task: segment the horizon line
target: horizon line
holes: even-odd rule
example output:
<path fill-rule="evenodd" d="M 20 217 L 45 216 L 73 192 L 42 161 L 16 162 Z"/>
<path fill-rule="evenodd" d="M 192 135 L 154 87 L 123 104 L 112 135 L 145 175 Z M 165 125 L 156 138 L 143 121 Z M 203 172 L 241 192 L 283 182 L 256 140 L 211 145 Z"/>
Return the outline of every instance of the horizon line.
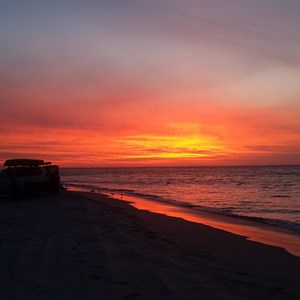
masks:
<path fill-rule="evenodd" d="M 112 168 L 110 169 L 123 168 L 208 168 L 206 167 L 212 168 L 233 167 L 300 167 L 300 164 L 272 164 L 262 165 L 254 164 L 252 165 L 193 165 L 184 165 L 164 166 L 77 166 L 61 167 L 59 168 L 70 169 L 75 169 L 73 168 L 80 169 L 97 169 L 101 168 L 105 169 Z"/>

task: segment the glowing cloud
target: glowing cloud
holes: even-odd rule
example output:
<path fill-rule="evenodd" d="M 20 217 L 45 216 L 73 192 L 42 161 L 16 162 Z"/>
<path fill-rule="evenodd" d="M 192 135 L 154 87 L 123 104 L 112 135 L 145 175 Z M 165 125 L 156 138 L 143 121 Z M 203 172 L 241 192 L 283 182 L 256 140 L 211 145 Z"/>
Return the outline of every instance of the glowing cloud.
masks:
<path fill-rule="evenodd" d="M 297 80 L 300 76 L 299 35 L 300 22 L 299 18 L 300 2 L 259 2 L 159 1 L 106 1 L 90 3 L 67 1 L 62 4 L 43 1 L 39 3 L 0 3 L 0 105 L 0 160 L 17 157 L 31 157 L 52 160 L 64 166 L 182 165 L 277 164 L 300 164 L 300 87 Z"/>

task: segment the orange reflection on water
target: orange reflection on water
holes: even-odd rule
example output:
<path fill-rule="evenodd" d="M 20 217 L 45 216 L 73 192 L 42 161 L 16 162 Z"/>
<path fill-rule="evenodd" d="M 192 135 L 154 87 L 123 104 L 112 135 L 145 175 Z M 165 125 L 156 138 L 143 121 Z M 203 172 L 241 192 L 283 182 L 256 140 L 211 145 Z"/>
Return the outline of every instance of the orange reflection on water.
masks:
<path fill-rule="evenodd" d="M 197 211 L 188 208 L 184 208 L 177 206 L 126 195 L 119 198 L 122 200 L 130 201 L 130 204 L 136 208 L 141 210 L 145 210 L 156 213 L 160 213 L 168 216 L 181 218 L 185 220 L 206 225 L 245 237 L 249 240 L 265 244 L 282 248 L 294 255 L 300 257 L 300 236 L 291 232 L 277 229 L 271 226 L 257 223 L 257 222 L 226 216 Z M 118 199 L 118 194 L 113 197 Z"/>

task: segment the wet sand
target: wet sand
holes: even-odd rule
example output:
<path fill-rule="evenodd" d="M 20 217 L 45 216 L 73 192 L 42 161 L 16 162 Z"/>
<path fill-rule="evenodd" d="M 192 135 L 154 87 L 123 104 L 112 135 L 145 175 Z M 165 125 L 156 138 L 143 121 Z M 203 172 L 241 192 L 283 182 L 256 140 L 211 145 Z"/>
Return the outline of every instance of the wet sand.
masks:
<path fill-rule="evenodd" d="M 12 201 L 7 198 L 0 198 L 0 258 L 0 291 L 1 299 L 300 299 L 300 258 L 292 255 L 283 249 L 248 240 L 244 237 L 194 222 L 134 208 L 126 202 L 108 198 L 98 194 L 73 192 L 64 192 L 58 197 L 43 196 L 36 198 Z"/>
<path fill-rule="evenodd" d="M 116 194 L 107 196 L 122 200 L 129 201 L 131 205 L 139 209 L 175 217 L 182 218 L 185 220 L 210 226 L 219 229 L 227 231 L 238 235 L 243 236 L 252 241 L 258 242 L 278 247 L 283 248 L 290 253 L 299 257 L 300 257 L 300 235 L 292 231 L 267 224 L 250 219 L 224 215 L 216 214 L 175 205 L 159 201 L 149 200 L 144 198 L 126 195 L 120 195 Z"/>

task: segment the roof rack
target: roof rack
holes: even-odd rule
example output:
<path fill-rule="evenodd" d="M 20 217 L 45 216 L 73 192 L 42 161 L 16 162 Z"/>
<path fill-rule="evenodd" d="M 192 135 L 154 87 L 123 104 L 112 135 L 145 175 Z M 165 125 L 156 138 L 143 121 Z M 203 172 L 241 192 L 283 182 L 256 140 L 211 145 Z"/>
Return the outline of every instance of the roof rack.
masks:
<path fill-rule="evenodd" d="M 33 166 L 48 165 L 52 163 L 50 162 L 44 162 L 44 160 L 30 159 L 9 159 L 4 162 L 4 166 L 12 167 L 21 166 Z"/>

